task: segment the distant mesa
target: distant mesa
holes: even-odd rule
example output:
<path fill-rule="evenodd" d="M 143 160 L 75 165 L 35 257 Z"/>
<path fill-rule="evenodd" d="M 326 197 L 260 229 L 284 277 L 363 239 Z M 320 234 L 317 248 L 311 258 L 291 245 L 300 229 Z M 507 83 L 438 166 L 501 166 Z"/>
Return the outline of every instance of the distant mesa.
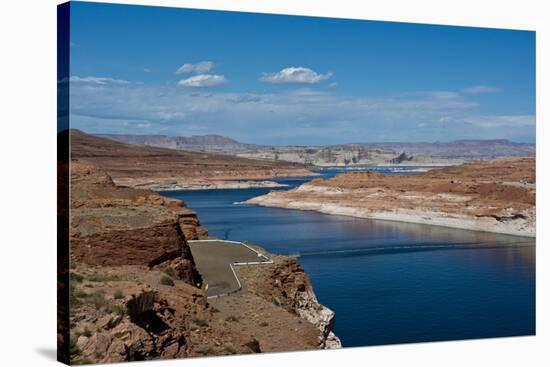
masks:
<path fill-rule="evenodd" d="M 254 145 L 241 143 L 233 139 L 218 135 L 211 134 L 207 135 L 186 137 L 182 136 L 152 135 L 130 135 L 102 134 L 98 137 L 103 137 L 123 143 L 174 149 L 199 151 L 216 152 L 234 153 L 257 147 Z"/>
<path fill-rule="evenodd" d="M 512 142 L 504 139 L 482 140 L 460 140 L 448 142 L 421 143 L 409 142 L 355 143 L 325 146 L 320 145 L 312 146 L 268 146 L 242 143 L 236 140 L 218 135 L 190 136 L 192 137 L 157 135 L 115 135 L 111 134 L 99 136 L 123 143 L 182 150 L 218 153 L 255 159 L 289 162 L 317 166 L 347 166 L 392 164 L 411 165 L 440 165 L 459 164 L 466 161 L 504 157 L 535 157 L 535 144 Z"/>

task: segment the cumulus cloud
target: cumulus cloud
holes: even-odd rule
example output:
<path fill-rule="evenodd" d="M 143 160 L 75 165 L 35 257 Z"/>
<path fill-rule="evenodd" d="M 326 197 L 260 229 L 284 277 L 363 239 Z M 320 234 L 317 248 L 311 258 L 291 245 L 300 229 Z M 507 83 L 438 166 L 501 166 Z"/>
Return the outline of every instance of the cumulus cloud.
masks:
<path fill-rule="evenodd" d="M 498 88 L 486 85 L 477 85 L 471 87 L 465 88 L 461 90 L 463 93 L 470 94 L 478 94 L 495 93 L 499 91 L 499 89 Z"/>
<path fill-rule="evenodd" d="M 215 64 L 211 61 L 202 61 L 200 62 L 195 64 L 187 63 L 184 64 L 176 70 L 176 74 L 188 73 L 203 74 L 210 72 L 213 68 Z"/>
<path fill-rule="evenodd" d="M 289 67 L 281 70 L 277 72 L 271 73 L 263 73 L 260 80 L 264 82 L 279 84 L 284 83 L 313 84 L 318 83 L 331 77 L 332 73 L 330 72 L 323 74 L 318 73 L 308 68 L 304 67 Z"/>
<path fill-rule="evenodd" d="M 107 77 L 96 77 L 92 76 L 84 77 L 75 76 L 71 76 L 70 78 L 70 82 L 79 83 L 87 83 L 99 85 L 116 84 L 129 84 L 130 82 L 126 80 L 116 79 L 111 78 Z"/>
<path fill-rule="evenodd" d="M 223 75 L 207 74 L 200 74 L 195 76 L 194 76 L 178 81 L 178 85 L 186 87 L 198 88 L 207 87 L 212 87 L 222 85 L 227 81 Z"/>

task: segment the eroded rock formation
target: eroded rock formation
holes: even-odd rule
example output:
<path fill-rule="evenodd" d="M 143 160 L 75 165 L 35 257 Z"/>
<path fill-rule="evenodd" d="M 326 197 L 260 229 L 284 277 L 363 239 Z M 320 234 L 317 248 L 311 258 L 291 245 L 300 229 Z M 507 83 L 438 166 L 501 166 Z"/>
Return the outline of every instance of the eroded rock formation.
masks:
<path fill-rule="evenodd" d="M 198 282 L 199 276 L 195 269 L 187 239 L 195 239 L 208 233 L 201 226 L 195 213 L 184 205 L 181 201 L 165 198 L 152 191 L 117 187 L 106 173 L 92 166 L 72 161 L 71 169 L 71 260 L 76 263 L 84 263 L 88 265 L 112 266 L 123 265 L 146 265 L 151 267 L 169 261 L 175 261 L 179 263 L 180 277 L 194 283 Z"/>
<path fill-rule="evenodd" d="M 295 312 L 300 316 L 316 326 L 320 330 L 319 343 L 320 347 L 326 349 L 339 348 L 342 346 L 340 340 L 332 331 L 335 319 L 335 315 L 333 311 L 319 303 L 313 290 L 310 279 L 296 259 L 292 258 L 286 258 L 279 262 L 271 274 L 271 280 L 270 284 L 273 297 L 279 300 L 284 307 Z"/>
<path fill-rule="evenodd" d="M 292 257 L 268 255 L 275 261 L 272 265 L 263 265 L 259 268 L 245 267 L 249 269 L 239 269 L 239 273 L 252 272 L 246 279 L 249 286 L 265 299 L 281 307 L 314 325 L 318 331 L 318 348 L 329 349 L 342 347 L 340 339 L 332 332 L 336 314 L 331 310 L 318 302 L 309 277 L 297 260 Z M 262 248 L 258 250 L 265 252 Z"/>
<path fill-rule="evenodd" d="M 290 191 L 273 191 L 266 195 L 250 199 L 247 203 L 268 206 L 317 211 L 330 214 L 427 224 L 524 236 L 535 237 L 536 207 L 536 188 L 535 159 L 531 158 L 471 162 L 458 166 L 434 169 L 425 174 L 415 175 L 385 175 L 374 172 L 362 172 L 342 174 L 327 180 L 315 179 Z"/>

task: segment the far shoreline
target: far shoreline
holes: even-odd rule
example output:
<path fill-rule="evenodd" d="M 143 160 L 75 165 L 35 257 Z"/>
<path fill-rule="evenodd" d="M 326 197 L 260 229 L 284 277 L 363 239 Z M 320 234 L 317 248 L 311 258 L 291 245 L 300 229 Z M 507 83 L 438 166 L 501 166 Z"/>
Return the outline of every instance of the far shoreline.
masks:
<path fill-rule="evenodd" d="M 519 232 L 504 226 L 500 227 L 495 226 L 493 230 L 486 228 L 478 228 L 488 224 L 479 219 L 465 218 L 452 218 L 443 216 L 446 213 L 440 213 L 418 210 L 413 213 L 371 212 L 366 211 L 363 213 L 355 208 L 342 206 L 316 207 L 316 203 L 294 201 L 286 203 L 269 200 L 269 203 L 260 201 L 264 196 L 255 197 L 240 203 L 246 205 L 255 205 L 293 210 L 312 211 L 328 215 L 342 216 L 362 219 L 417 224 L 472 231 L 499 234 L 534 240 L 536 237 L 536 232 Z"/>

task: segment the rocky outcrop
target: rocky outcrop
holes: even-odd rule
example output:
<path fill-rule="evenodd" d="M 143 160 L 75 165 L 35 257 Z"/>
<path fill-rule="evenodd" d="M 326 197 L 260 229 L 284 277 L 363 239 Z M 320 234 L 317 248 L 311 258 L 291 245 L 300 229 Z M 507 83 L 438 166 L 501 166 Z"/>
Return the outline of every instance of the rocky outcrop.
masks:
<path fill-rule="evenodd" d="M 103 302 L 115 311 L 110 312 L 104 307 L 99 309 L 86 301 L 86 296 L 83 302 L 73 313 L 73 321 L 78 319 L 77 326 L 73 330 L 71 337 L 72 362 L 77 364 L 94 363 L 108 363 L 157 359 L 168 359 L 195 356 L 232 354 L 239 353 L 260 353 L 261 349 L 255 339 L 245 334 L 235 333 L 228 335 L 214 323 L 210 325 L 213 315 L 202 290 L 186 285 L 178 285 L 174 292 L 167 292 L 161 289 L 156 290 L 149 287 L 137 288 L 135 284 L 129 284 L 130 289 L 136 289 L 136 293 L 126 296 L 123 300 L 107 299 Z M 94 292 L 89 298 L 102 293 Z"/>
<path fill-rule="evenodd" d="M 297 260 L 293 257 L 279 256 L 271 256 L 274 262 L 273 265 L 268 265 L 262 266 L 263 272 L 257 273 L 253 286 L 265 298 L 293 313 L 310 323 L 314 324 L 317 328 L 319 332 L 318 343 L 319 348 L 325 349 L 342 348 L 340 340 L 332 331 L 335 319 L 335 314 L 333 311 L 319 303 L 313 290 L 309 277 Z"/>
<path fill-rule="evenodd" d="M 317 326 L 320 332 L 319 341 L 319 347 L 325 349 L 339 348 L 342 346 L 340 341 L 332 331 L 335 319 L 335 314 L 332 310 L 318 303 L 309 278 L 297 260 L 293 258 L 286 258 L 276 266 L 271 275 L 271 285 L 273 288 L 273 297 L 281 302 L 284 307 L 297 313 L 300 317 Z"/>
<path fill-rule="evenodd" d="M 71 241 L 70 258 L 76 264 L 83 263 L 96 266 L 145 265 L 152 267 L 168 261 L 177 261 L 180 277 L 194 284 L 198 284 L 200 280 L 186 239 L 196 239 L 208 233 L 200 224 L 195 213 L 178 200 L 164 198 L 151 191 L 117 187 L 106 173 L 92 166 L 71 162 L 71 226 L 70 237 Z"/>

